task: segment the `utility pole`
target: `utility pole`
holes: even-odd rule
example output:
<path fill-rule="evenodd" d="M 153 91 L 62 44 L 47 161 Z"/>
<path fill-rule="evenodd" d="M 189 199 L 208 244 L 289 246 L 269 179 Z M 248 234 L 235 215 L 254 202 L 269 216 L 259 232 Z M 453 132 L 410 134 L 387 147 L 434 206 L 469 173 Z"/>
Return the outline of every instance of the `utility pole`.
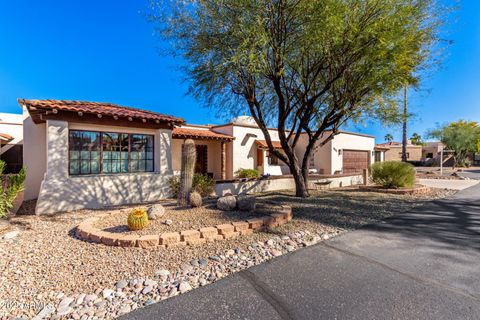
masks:
<path fill-rule="evenodd" d="M 407 83 L 405 80 L 404 87 L 404 93 L 403 118 L 403 122 L 402 143 L 402 161 L 405 162 L 407 161 L 407 117 L 408 119 L 407 112 Z"/>

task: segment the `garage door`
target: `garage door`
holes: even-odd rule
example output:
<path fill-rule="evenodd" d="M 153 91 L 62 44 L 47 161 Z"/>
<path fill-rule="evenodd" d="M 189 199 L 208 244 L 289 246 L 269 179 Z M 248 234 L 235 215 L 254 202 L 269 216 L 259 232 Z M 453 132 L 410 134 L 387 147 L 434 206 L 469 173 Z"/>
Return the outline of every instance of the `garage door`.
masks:
<path fill-rule="evenodd" d="M 367 169 L 369 164 L 369 151 L 347 150 L 343 150 L 343 173 L 359 173 L 363 172 L 363 169 Z"/>

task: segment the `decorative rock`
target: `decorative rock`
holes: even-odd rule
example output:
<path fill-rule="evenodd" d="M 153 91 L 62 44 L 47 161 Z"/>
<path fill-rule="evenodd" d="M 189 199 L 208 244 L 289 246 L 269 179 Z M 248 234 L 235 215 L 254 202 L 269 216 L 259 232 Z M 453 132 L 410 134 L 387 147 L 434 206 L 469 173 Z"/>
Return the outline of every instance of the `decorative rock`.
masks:
<path fill-rule="evenodd" d="M 213 260 L 218 262 L 222 260 L 221 259 L 219 256 L 210 256 L 209 259 Z"/>
<path fill-rule="evenodd" d="M 126 280 L 121 280 L 117 282 L 116 285 L 116 289 L 122 289 L 128 286 L 128 281 Z"/>
<path fill-rule="evenodd" d="M 162 269 L 160 270 L 159 270 L 155 273 L 157 276 L 161 276 L 166 277 L 170 275 L 170 272 L 168 270 Z"/>
<path fill-rule="evenodd" d="M 165 220 L 164 224 L 168 225 L 172 225 L 173 223 L 173 221 L 169 219 Z"/>
<path fill-rule="evenodd" d="M 165 208 L 160 204 L 155 204 L 151 206 L 150 206 L 147 211 L 148 217 L 151 220 L 155 220 L 160 218 L 165 215 Z"/>
<path fill-rule="evenodd" d="M 11 231 L 7 233 L 3 236 L 3 239 L 8 240 L 16 238 L 20 233 L 20 231 L 16 230 L 15 231 Z"/>
<path fill-rule="evenodd" d="M 73 309 L 67 305 L 68 306 L 63 306 L 58 308 L 56 314 L 59 316 L 64 316 L 69 314 L 73 312 Z"/>
<path fill-rule="evenodd" d="M 189 204 L 193 207 L 201 207 L 202 205 L 202 197 L 198 192 L 194 191 L 190 193 L 189 198 Z"/>
<path fill-rule="evenodd" d="M 239 210 L 244 211 L 254 211 L 256 207 L 256 199 L 254 196 L 250 196 L 242 195 L 237 197 L 237 205 Z"/>
<path fill-rule="evenodd" d="M 180 292 L 180 293 L 184 293 L 188 291 L 192 290 L 192 289 L 191 285 L 187 282 L 183 281 L 185 282 L 180 283 L 179 288 L 178 288 Z"/>
<path fill-rule="evenodd" d="M 60 308 L 65 306 L 69 306 L 74 300 L 74 298 L 72 297 L 66 297 L 59 303 L 58 307 Z"/>
<path fill-rule="evenodd" d="M 110 289 L 105 289 L 102 291 L 102 295 L 104 299 L 106 299 L 112 295 L 114 291 Z"/>
<path fill-rule="evenodd" d="M 153 286 L 149 285 L 150 286 L 146 286 L 142 291 L 142 294 L 147 294 L 153 290 Z"/>
<path fill-rule="evenodd" d="M 237 205 L 237 200 L 235 196 L 226 196 L 218 198 L 217 203 L 217 208 L 221 210 L 227 211 L 231 211 L 235 209 Z"/>
<path fill-rule="evenodd" d="M 54 313 L 55 309 L 52 304 L 48 304 L 32 319 L 35 320 L 40 320 L 48 318 Z"/>

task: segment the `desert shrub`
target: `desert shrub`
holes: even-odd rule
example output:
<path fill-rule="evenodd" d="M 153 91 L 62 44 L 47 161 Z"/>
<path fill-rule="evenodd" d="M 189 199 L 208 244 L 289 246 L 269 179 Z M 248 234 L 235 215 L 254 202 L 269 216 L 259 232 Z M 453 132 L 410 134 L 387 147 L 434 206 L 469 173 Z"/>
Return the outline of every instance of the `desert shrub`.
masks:
<path fill-rule="evenodd" d="M 260 174 L 258 170 L 254 169 L 239 169 L 237 172 L 239 178 L 256 178 L 260 177 Z"/>
<path fill-rule="evenodd" d="M 172 176 L 168 181 L 169 186 L 172 194 L 175 199 L 176 197 L 177 199 L 180 188 L 180 180 L 178 176 Z"/>
<path fill-rule="evenodd" d="M 210 195 L 214 192 L 215 180 L 211 177 L 207 175 L 201 174 L 195 174 L 193 178 L 193 184 L 192 189 L 197 192 L 203 197 L 209 196 Z"/>
<path fill-rule="evenodd" d="M 410 164 L 402 162 L 396 161 L 388 161 L 384 162 L 378 162 L 371 165 L 370 169 L 373 182 L 384 187 L 390 188 L 413 187 L 415 182 L 415 171 L 414 167 Z"/>
<path fill-rule="evenodd" d="M 4 170 L 6 166 L 5 162 L 0 160 L 0 219 L 6 216 L 11 208 L 13 207 L 15 198 L 17 197 L 18 193 L 24 190 L 24 184 L 26 172 L 25 168 L 22 168 L 18 174 L 7 175 L 3 175 Z"/>
<path fill-rule="evenodd" d="M 201 174 L 195 174 L 193 178 L 192 190 L 197 192 L 203 197 L 208 196 L 213 193 L 215 184 L 215 180 L 207 175 Z M 172 193 L 175 198 L 177 197 L 180 189 L 180 180 L 178 176 L 173 176 L 175 177 L 170 178 L 168 182 Z"/>

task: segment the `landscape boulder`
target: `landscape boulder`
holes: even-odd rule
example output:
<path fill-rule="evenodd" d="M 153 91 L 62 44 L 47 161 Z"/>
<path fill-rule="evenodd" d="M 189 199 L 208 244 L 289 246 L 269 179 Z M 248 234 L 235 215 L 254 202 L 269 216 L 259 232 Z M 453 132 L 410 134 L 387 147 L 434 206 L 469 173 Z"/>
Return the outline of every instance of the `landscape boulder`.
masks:
<path fill-rule="evenodd" d="M 244 211 L 254 211 L 256 207 L 256 198 L 253 196 L 242 195 L 237 197 L 237 205 L 239 210 Z"/>
<path fill-rule="evenodd" d="M 155 220 L 160 218 L 165 215 L 165 208 L 160 204 L 154 204 L 148 208 L 147 212 L 149 220 Z"/>
<path fill-rule="evenodd" d="M 217 208 L 221 210 L 228 211 L 234 210 L 237 206 L 237 200 L 235 196 L 224 196 L 217 199 Z"/>
<path fill-rule="evenodd" d="M 194 191 L 195 192 L 191 192 L 189 196 L 189 204 L 193 207 L 198 207 L 202 206 L 202 197 L 198 192 Z"/>

